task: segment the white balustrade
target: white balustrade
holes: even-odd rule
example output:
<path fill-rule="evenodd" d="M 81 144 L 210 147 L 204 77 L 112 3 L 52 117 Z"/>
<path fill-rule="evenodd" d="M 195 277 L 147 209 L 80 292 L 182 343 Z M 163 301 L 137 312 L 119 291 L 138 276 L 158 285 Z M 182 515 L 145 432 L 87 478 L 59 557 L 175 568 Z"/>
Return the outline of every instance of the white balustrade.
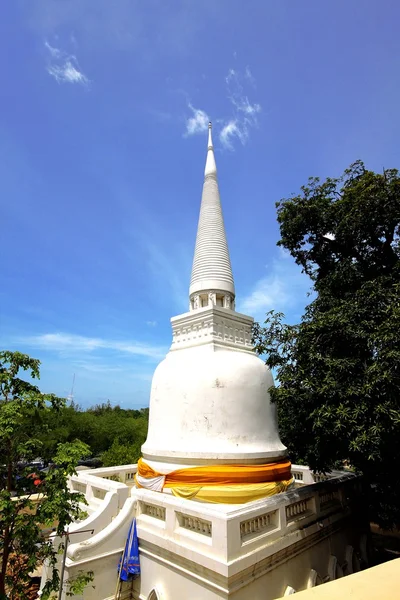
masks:
<path fill-rule="evenodd" d="M 153 505 L 154 504 L 141 503 L 142 509 L 142 514 L 164 521 L 165 521 L 166 517 L 166 512 L 165 508 L 166 507 Z"/>
<path fill-rule="evenodd" d="M 100 477 L 107 480 L 120 482 L 132 487 L 134 483 L 134 478 L 137 471 L 137 464 L 131 464 L 129 465 L 118 466 L 108 467 L 102 467 L 95 469 L 91 469 L 87 472 L 97 477 Z"/>
<path fill-rule="evenodd" d="M 99 511 L 108 491 L 112 491 L 118 496 L 119 512 L 129 496 L 136 501 L 136 514 L 139 536 L 147 531 L 151 535 L 163 528 L 163 538 L 173 543 L 183 543 L 193 549 L 207 546 L 209 554 L 217 559 L 224 554 L 232 559 L 244 555 L 247 551 L 261 548 L 277 539 L 285 538 L 287 532 L 293 532 L 304 527 L 304 522 L 324 519 L 328 508 L 330 517 L 337 511 L 343 510 L 340 499 L 349 495 L 349 489 L 355 485 L 352 475 L 341 474 L 343 480 L 336 482 L 320 483 L 316 486 L 307 484 L 308 480 L 313 480 L 313 473 L 306 467 L 295 465 L 293 471 L 296 479 L 303 483 L 296 489 L 259 501 L 234 508 L 223 505 L 199 504 L 169 495 L 136 488 L 132 490 L 130 485 L 113 480 L 117 478 L 132 481 L 136 466 L 129 465 L 121 467 L 81 471 L 78 476 L 71 478 L 71 489 L 85 491 L 89 505 L 96 506 Z M 227 538 L 228 528 L 230 543 L 225 549 L 223 540 Z"/>
<path fill-rule="evenodd" d="M 320 508 L 322 509 L 326 509 L 332 506 L 334 506 L 340 503 L 340 495 L 339 490 L 329 490 L 331 491 L 326 491 L 322 492 L 319 494 L 320 502 Z"/>
<path fill-rule="evenodd" d="M 180 527 L 181 527 L 190 531 L 211 537 L 212 535 L 212 522 L 193 516 L 181 513 L 177 513 L 177 516 Z"/>
<path fill-rule="evenodd" d="M 246 540 L 257 535 L 259 535 L 277 527 L 278 525 L 278 519 L 279 515 L 278 510 L 275 510 L 270 512 L 262 514 L 254 518 L 245 520 L 240 523 L 240 534 L 242 540 Z"/>
<path fill-rule="evenodd" d="M 292 464 L 291 469 L 292 475 L 294 478 L 296 484 L 301 485 L 306 485 L 311 484 L 315 482 L 314 480 L 313 473 L 308 466 L 298 465 Z"/>
<path fill-rule="evenodd" d="M 312 498 L 310 497 L 287 505 L 285 508 L 287 522 L 289 523 L 303 518 L 312 512 Z"/>

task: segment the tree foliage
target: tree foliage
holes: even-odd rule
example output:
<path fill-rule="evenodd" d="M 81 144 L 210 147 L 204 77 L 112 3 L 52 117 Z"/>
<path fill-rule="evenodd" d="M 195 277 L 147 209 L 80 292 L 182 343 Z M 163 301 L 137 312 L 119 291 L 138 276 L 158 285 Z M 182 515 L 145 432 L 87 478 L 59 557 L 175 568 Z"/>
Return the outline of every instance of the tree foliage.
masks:
<path fill-rule="evenodd" d="M 83 495 L 70 492 L 67 485 L 67 477 L 74 473 L 77 461 L 89 452 L 88 446 L 82 442 L 58 444 L 52 456 L 54 464 L 47 472 L 37 470 L 28 463 L 39 455 L 43 446 L 42 440 L 46 429 L 46 417 L 59 414 L 64 405 L 64 400 L 51 394 L 42 394 L 37 386 L 20 378 L 20 371 L 28 371 L 32 379 L 39 379 L 39 361 L 20 352 L 0 352 L 0 454 L 1 458 L 0 473 L 0 599 L 23 600 L 28 597 L 29 574 L 46 560 L 52 567 L 52 578 L 46 583 L 42 597 L 46 598 L 59 587 L 59 576 L 57 568 L 57 550 L 49 540 L 47 533 L 54 523 L 57 534 L 61 536 L 68 524 L 82 516 L 80 503 L 85 502 Z"/>
<path fill-rule="evenodd" d="M 52 566 L 52 577 L 43 591 L 42 598 L 48 597 L 50 593 L 58 588 L 57 550 L 48 540 L 49 529 L 57 522 L 56 531 L 60 536 L 69 523 L 83 516 L 79 505 L 85 502 L 83 495 L 69 492 L 67 485 L 67 477 L 74 473 L 77 463 L 89 456 L 95 457 L 106 466 L 137 462 L 140 455 L 140 449 L 146 438 L 148 423 L 148 409 L 123 409 L 108 402 L 83 411 L 74 403 L 67 405 L 65 400 L 52 394 L 42 394 L 34 383 L 39 377 L 40 361 L 18 352 L 2 351 L 0 355 L 0 454 L 1 458 L 0 475 L 0 599 L 24 600 L 29 594 L 29 574 L 45 560 Z M 92 579 L 91 572 L 80 574 L 75 580 L 67 582 L 70 590 L 81 590 Z M 51 466 L 47 469 L 39 471 L 31 462 L 39 456 Z M 21 371 L 26 372 L 32 381 L 26 381 L 19 376 Z"/>
<path fill-rule="evenodd" d="M 57 414 L 48 412 L 44 417 L 46 423 L 46 427 L 41 438 L 42 444 L 42 456 L 47 460 L 51 460 L 58 442 L 70 442 L 77 438 L 85 443 L 90 447 L 91 455 L 98 458 L 106 467 L 124 463 L 118 461 L 122 451 L 125 451 L 126 459 L 133 455 L 131 450 L 125 450 L 134 447 L 139 449 L 146 439 L 148 424 L 148 409 L 122 409 L 119 405 L 113 406 L 108 402 L 82 411 L 74 402 L 67 406 L 63 406 Z M 117 456 L 114 451 L 116 447 L 122 447 Z M 110 453 L 112 446 L 114 450 Z"/>
<path fill-rule="evenodd" d="M 273 400 L 277 402 L 281 433 L 294 461 L 306 462 L 313 469 L 325 472 L 346 461 L 363 474 L 371 489 L 370 503 L 371 518 L 386 527 L 400 525 L 400 480 L 396 474 L 400 458 L 400 296 L 400 177 L 396 170 L 385 170 L 381 175 L 370 171 L 359 161 L 350 166 L 340 179 L 328 179 L 321 183 L 318 178 L 311 178 L 299 195 L 283 200 L 277 204 L 281 238 L 278 244 L 286 248 L 311 279 L 315 296 L 307 307 L 300 323 L 293 325 L 285 324 L 281 313 L 268 313 L 265 325 L 254 327 L 254 340 L 258 353 L 267 356 L 266 362 L 276 370 L 280 385 L 272 391 Z"/>

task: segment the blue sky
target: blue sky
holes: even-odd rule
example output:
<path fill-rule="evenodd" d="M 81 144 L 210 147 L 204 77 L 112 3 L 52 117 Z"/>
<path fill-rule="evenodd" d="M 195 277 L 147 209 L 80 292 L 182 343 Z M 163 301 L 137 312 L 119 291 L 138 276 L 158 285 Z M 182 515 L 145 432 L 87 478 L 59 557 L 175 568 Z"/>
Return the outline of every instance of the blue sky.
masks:
<path fill-rule="evenodd" d="M 297 192 L 310 175 L 337 176 L 354 160 L 362 158 L 369 168 L 400 167 L 400 37 L 398 33 L 400 6 L 396 0 L 277 1 L 197 0 L 112 0 L 15 0 L 4 5 L 0 25 L 0 166 L 1 244 L 0 347 L 24 351 L 42 360 L 41 389 L 67 396 L 75 373 L 75 398 L 83 407 L 108 399 L 125 407 L 147 406 L 152 373 L 171 343 L 169 318 L 186 310 L 206 150 L 206 124 L 212 118 L 221 196 L 236 285 L 238 308 L 261 320 L 267 309 L 282 310 L 292 322 L 301 316 L 310 284 L 291 260 L 275 247 L 279 236 L 274 202 Z"/>

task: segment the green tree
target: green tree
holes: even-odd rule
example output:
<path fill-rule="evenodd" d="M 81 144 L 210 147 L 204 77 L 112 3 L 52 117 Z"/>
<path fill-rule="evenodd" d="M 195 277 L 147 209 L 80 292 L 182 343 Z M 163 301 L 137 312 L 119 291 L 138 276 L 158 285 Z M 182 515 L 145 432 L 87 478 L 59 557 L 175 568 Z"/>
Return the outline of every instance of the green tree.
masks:
<path fill-rule="evenodd" d="M 28 463 L 41 454 L 43 430 L 46 414 L 58 414 L 66 402 L 52 394 L 42 394 L 34 384 L 19 378 L 20 371 L 28 371 L 32 379 L 39 379 L 40 361 L 18 352 L 1 351 L 0 356 L 0 454 L 1 458 L 0 473 L 0 599 L 21 600 L 28 598 L 27 586 L 29 582 L 29 573 L 34 571 L 45 559 L 51 567 L 52 576 L 45 586 L 42 597 L 46 598 L 59 587 L 59 574 L 56 566 L 58 549 L 48 539 L 48 530 L 56 523 L 55 532 L 61 537 L 68 524 L 83 516 L 79 504 L 85 501 L 83 495 L 68 491 L 67 478 L 74 473 L 77 461 L 88 453 L 88 446 L 81 442 L 59 444 L 53 459 L 55 465 L 46 472 L 34 470 Z M 81 582 L 87 582 L 91 574 L 83 574 L 80 580 L 71 582 L 77 590 Z"/>
<path fill-rule="evenodd" d="M 141 443 L 127 444 L 122 444 L 117 440 L 113 442 L 110 448 L 103 453 L 101 457 L 104 467 L 132 464 L 137 463 L 141 455 Z"/>
<path fill-rule="evenodd" d="M 370 490 L 370 517 L 384 527 L 400 526 L 400 478 L 396 475 L 400 458 L 400 300 L 400 179 L 397 170 L 385 170 L 381 175 L 367 170 L 360 160 L 349 167 L 341 178 L 323 181 L 313 177 L 298 195 L 277 203 L 281 237 L 278 244 L 288 250 L 312 281 L 315 297 L 307 307 L 300 323 L 295 325 L 285 324 L 281 313 L 269 312 L 264 327 L 255 325 L 254 340 L 258 353 L 267 357 L 266 362 L 276 370 L 279 386 L 272 391 L 273 400 L 277 402 L 282 438 L 289 448 L 293 460 L 305 462 L 317 471 L 326 472 L 345 460 L 364 476 Z"/>

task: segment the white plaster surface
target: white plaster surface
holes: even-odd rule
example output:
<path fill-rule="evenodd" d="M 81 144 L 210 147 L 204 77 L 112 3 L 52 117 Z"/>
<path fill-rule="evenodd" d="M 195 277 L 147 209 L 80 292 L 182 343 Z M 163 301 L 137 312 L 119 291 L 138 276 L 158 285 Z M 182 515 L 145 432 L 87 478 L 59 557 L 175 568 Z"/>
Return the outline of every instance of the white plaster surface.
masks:
<path fill-rule="evenodd" d="M 162 473 L 170 471 L 172 463 L 176 468 L 207 464 L 227 463 L 246 464 L 270 462 L 285 456 L 286 450 L 279 438 L 275 407 L 270 400 L 269 389 L 274 385 L 270 369 L 255 354 L 252 347 L 252 318 L 234 311 L 234 285 L 220 202 L 216 168 L 210 126 L 205 176 L 190 289 L 190 312 L 172 318 L 173 340 L 170 352 L 157 368 L 152 380 L 148 437 L 142 448 L 143 457 L 154 469 Z"/>
<path fill-rule="evenodd" d="M 211 344 L 183 349 L 177 352 L 170 352 L 167 357 L 157 368 L 153 378 L 150 407 L 150 416 L 148 438 L 141 450 L 146 461 L 171 461 L 184 464 L 199 464 L 204 460 L 214 463 L 233 463 L 266 462 L 285 455 L 286 449 L 280 441 L 277 429 L 275 406 L 270 402 L 268 390 L 273 384 L 272 374 L 256 354 L 222 348 Z"/>
<path fill-rule="evenodd" d="M 217 172 L 211 135 L 211 126 L 209 132 L 208 148 L 202 197 L 196 242 L 190 287 L 190 296 L 199 291 L 210 290 L 226 291 L 234 295 L 234 284 L 221 206 L 217 177 Z"/>
<path fill-rule="evenodd" d="M 152 591 L 157 590 L 158 597 L 167 600 L 192 598 L 202 600 L 232 599 L 237 600 L 271 600 L 283 596 L 289 586 L 297 591 L 306 589 L 311 581 L 325 582 L 352 568 L 347 562 L 360 548 L 360 530 L 356 526 L 355 506 L 351 502 L 353 491 L 358 484 L 357 478 L 350 474 L 340 474 L 337 478 L 314 484 L 301 486 L 295 490 L 243 505 L 213 505 L 181 499 L 165 494 L 126 487 L 128 496 L 121 510 L 102 531 L 70 545 L 66 565 L 66 577 L 73 577 L 81 570 L 94 570 L 94 589 L 88 586 L 82 598 L 86 600 L 112 600 L 117 580 L 117 568 L 132 518 L 136 517 L 139 538 L 141 577 L 132 583 L 124 586 L 121 597 L 145 600 L 156 597 Z M 119 477 L 134 470 L 135 466 L 120 467 Z M 313 474 L 306 468 L 294 466 L 296 473 L 301 468 L 306 479 Z M 106 498 L 97 511 L 106 510 Z M 83 473 L 71 479 L 77 484 Z"/>
<path fill-rule="evenodd" d="M 357 558 L 351 549 L 364 548 L 356 522 L 356 507 L 350 502 L 358 482 L 352 474 L 342 474 L 334 480 L 314 482 L 316 478 L 307 467 L 292 466 L 298 489 L 244 505 L 217 505 L 176 498 L 170 494 L 131 487 L 136 466 L 128 465 L 109 469 L 95 469 L 70 478 L 71 489 L 85 493 L 89 505 L 89 518 L 73 527 L 80 533 L 67 551 L 66 578 L 73 577 L 81 571 L 94 570 L 94 589 L 88 586 L 80 600 L 112 600 L 117 582 L 117 568 L 132 519 L 137 519 L 141 568 L 141 578 L 123 587 L 120 599 L 149 600 L 272 600 L 283 595 L 288 588 L 299 590 L 357 568 Z M 234 311 L 234 286 L 221 209 L 210 129 L 204 187 L 190 291 L 190 312 L 172 319 L 173 341 L 170 352 L 157 368 L 152 383 L 148 439 L 142 449 L 144 458 L 160 473 L 182 467 L 220 463 L 263 463 L 284 456 L 286 451 L 279 438 L 274 405 L 270 402 L 269 389 L 273 384 L 272 374 L 251 348 L 252 318 Z M 94 535 L 81 533 L 89 523 L 96 529 Z M 106 478 L 119 478 L 117 483 Z"/>

